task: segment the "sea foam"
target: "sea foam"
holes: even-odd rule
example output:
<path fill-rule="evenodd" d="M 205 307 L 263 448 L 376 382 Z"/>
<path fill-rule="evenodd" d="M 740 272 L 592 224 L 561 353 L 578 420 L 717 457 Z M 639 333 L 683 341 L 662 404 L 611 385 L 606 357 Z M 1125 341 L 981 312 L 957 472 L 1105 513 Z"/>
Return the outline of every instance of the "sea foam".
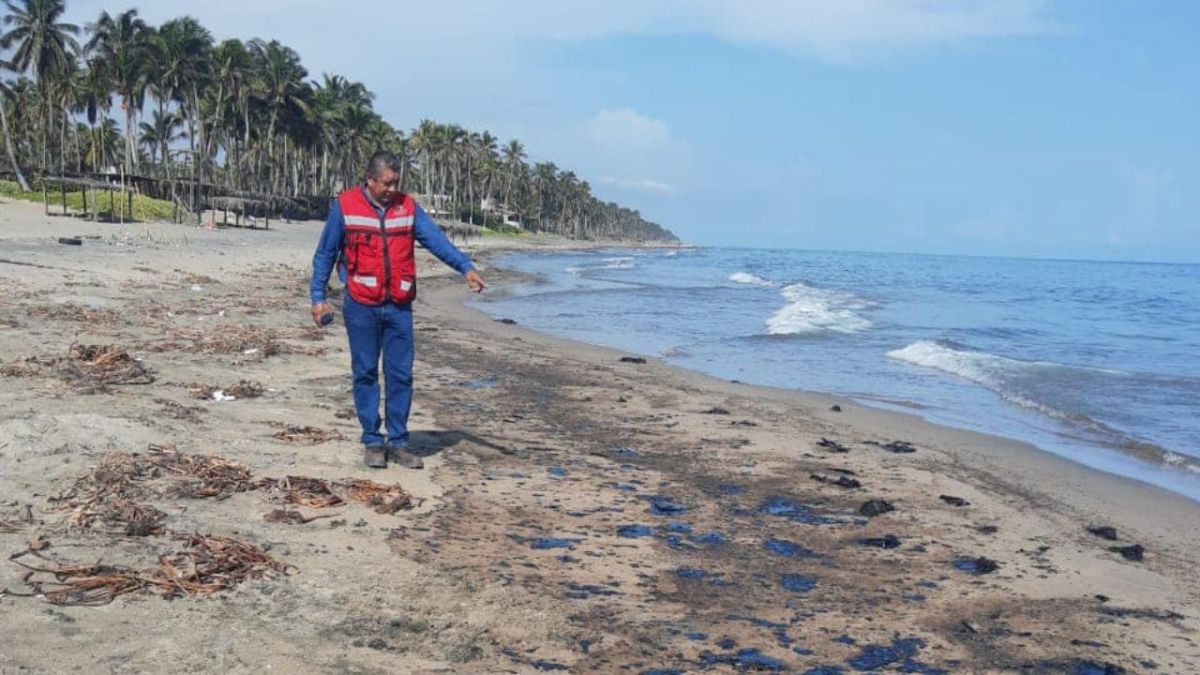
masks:
<path fill-rule="evenodd" d="M 919 340 L 905 347 L 887 353 L 888 357 L 916 365 L 941 371 L 971 381 L 995 392 L 1010 403 L 1083 427 L 1104 435 L 1124 435 L 1080 412 L 1067 410 L 1031 397 L 1024 390 L 1037 389 L 1040 382 L 1051 380 L 1067 386 L 1074 382 L 1081 387 L 1085 379 L 1100 376 L 1129 376 L 1121 371 L 1068 365 L 1043 361 L 1027 361 L 966 349 L 962 349 L 933 340 Z"/>
<path fill-rule="evenodd" d="M 728 276 L 728 280 L 734 283 L 767 287 L 775 287 L 777 284 L 756 275 L 745 272 L 737 272 Z"/>
<path fill-rule="evenodd" d="M 801 282 L 784 287 L 781 293 L 788 304 L 777 311 L 767 320 L 767 332 L 772 335 L 792 335 L 813 334 L 826 332 L 850 334 L 866 331 L 872 327 L 872 322 L 858 313 L 872 307 L 872 303 L 850 293 L 813 287 Z"/>

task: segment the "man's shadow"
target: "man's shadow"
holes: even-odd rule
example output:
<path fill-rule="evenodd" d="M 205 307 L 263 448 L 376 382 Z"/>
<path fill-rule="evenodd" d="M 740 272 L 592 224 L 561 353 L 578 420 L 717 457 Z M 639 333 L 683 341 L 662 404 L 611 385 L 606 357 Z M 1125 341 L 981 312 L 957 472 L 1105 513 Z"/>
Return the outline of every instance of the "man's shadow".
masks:
<path fill-rule="evenodd" d="M 512 454 L 510 449 L 466 432 L 453 430 L 444 431 L 415 431 L 410 433 L 409 444 L 411 453 L 421 457 L 428 457 L 439 453 L 464 441 L 488 448 L 504 454 Z"/>

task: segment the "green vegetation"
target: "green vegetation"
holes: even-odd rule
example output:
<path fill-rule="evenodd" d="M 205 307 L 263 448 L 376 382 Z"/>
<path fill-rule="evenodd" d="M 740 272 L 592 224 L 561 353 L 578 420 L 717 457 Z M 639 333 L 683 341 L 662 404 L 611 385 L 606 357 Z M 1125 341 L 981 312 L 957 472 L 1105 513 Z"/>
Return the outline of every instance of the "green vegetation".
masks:
<path fill-rule="evenodd" d="M 133 196 L 133 220 L 142 221 L 160 221 L 171 220 L 173 213 L 173 206 L 171 202 L 137 194 Z M 128 196 L 118 192 L 113 193 L 111 197 L 105 192 L 90 191 L 88 195 L 88 213 L 96 212 L 96 205 L 91 201 L 98 198 L 101 218 L 120 218 L 123 213 L 125 219 L 130 220 L 128 208 Z M 35 185 L 35 190 L 23 191 L 15 181 L 0 180 L 0 197 L 39 203 L 44 203 L 43 193 L 39 187 Z M 69 210 L 82 213 L 84 209 L 84 194 L 80 191 L 67 191 L 66 196 L 66 203 Z M 64 198 L 60 190 L 50 189 L 48 193 L 51 213 L 61 213 Z M 116 217 L 113 208 L 115 201 Z"/>
<path fill-rule="evenodd" d="M 317 205 L 359 179 L 368 155 L 381 147 L 396 152 L 408 163 L 406 190 L 419 193 L 427 207 L 464 216 L 470 223 L 487 226 L 516 217 L 526 230 L 551 232 L 578 238 L 618 238 L 675 241 L 675 235 L 632 210 L 594 197 L 588 182 L 550 162 L 528 163 L 524 144 L 515 139 L 503 144 L 488 132 L 425 120 L 408 133 L 392 127 L 373 107 L 374 95 L 362 84 L 333 73 L 312 81 L 297 52 L 276 40 L 217 40 L 192 17 L 178 17 L 153 27 L 133 9 L 113 14 L 105 12 L 84 27 L 64 22 L 65 0 L 5 0 L 0 45 L 7 60 L 0 60 L 0 128 L 4 150 L 0 158 L 27 192 L 26 175 L 66 175 L 119 169 L 120 176 L 145 176 L 166 180 L 172 195 L 190 209 L 200 197 L 199 183 L 215 184 L 227 191 L 304 198 Z"/>

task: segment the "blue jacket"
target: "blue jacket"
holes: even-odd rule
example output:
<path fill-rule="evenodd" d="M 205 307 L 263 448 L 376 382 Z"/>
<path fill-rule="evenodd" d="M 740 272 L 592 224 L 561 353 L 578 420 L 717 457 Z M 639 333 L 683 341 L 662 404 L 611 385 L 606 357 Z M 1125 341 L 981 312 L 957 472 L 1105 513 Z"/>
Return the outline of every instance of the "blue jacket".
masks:
<path fill-rule="evenodd" d="M 337 263 L 339 280 L 344 284 L 346 279 L 346 268 L 340 257 L 343 246 L 345 223 L 338 201 L 334 199 L 327 220 L 313 257 L 313 269 L 310 287 L 312 304 L 326 302 L 326 289 L 333 266 Z M 437 258 L 461 274 L 465 274 L 473 268 L 469 258 L 452 244 L 439 227 L 418 203 L 414 219 L 414 238 Z M 382 218 L 382 207 L 369 200 Z"/>

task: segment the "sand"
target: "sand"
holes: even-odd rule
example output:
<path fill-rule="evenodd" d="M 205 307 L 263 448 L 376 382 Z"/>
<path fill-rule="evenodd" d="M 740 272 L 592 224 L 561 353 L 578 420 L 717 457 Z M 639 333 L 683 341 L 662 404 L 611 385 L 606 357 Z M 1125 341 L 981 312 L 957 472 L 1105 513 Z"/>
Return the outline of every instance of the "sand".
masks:
<path fill-rule="evenodd" d="M 482 672 L 720 672 L 754 667 L 922 672 L 1200 672 L 1196 631 L 1200 592 L 1193 570 L 1200 505 L 1170 493 L 1079 466 L 1017 442 L 937 426 L 832 397 L 721 381 L 630 355 L 541 335 L 464 307 L 464 284 L 423 253 L 417 316 L 417 390 L 411 428 L 427 469 L 370 471 L 361 464 L 341 319 L 324 331 L 309 325 L 307 266 L 321 223 L 273 224 L 272 230 L 209 230 L 170 224 L 101 224 L 44 215 L 36 204 L 2 203 L 0 221 L 0 551 L 21 556 L 0 566 L 0 672 Z M 156 458 L 152 446 L 238 462 L 256 479 L 307 476 L 335 483 L 364 478 L 404 489 L 415 506 L 392 514 L 352 500 L 328 509 L 282 503 L 278 491 L 250 489 L 214 498 L 182 495 L 174 473 L 142 476 L 136 499 L 165 513 L 160 533 L 125 533 L 119 523 L 85 522 L 62 496 L 106 461 Z M 206 596 L 165 598 L 151 586 L 98 606 L 54 605 L 53 576 L 22 568 L 103 562 L 145 572 L 188 549 L 179 535 L 226 537 L 258 547 L 281 565 Z M 563 240 L 481 240 L 466 245 L 495 289 L 521 276 L 487 264 L 503 248 L 579 246 Z M 118 373 L 70 359 L 73 346 L 110 344 L 129 355 Z M 244 381 L 262 387 L 259 397 L 213 400 Z M 275 522 L 267 514 L 280 509 L 326 517 L 302 523 Z M 954 562 L 982 558 L 999 565 L 985 574 L 959 570 Z M 896 510 L 867 518 L 859 509 L 869 499 L 886 499 Z M 310 444 L 276 436 L 290 427 L 312 427 Z M 1139 563 L 1109 549 L 1137 543 L 1146 550 Z M 1114 526 L 1119 540 L 1106 542 L 1085 528 Z M 103 383 L 103 371 L 126 381 L 153 378 L 149 383 Z M 898 454 L 882 447 L 898 440 L 916 450 Z M 67 236 L 83 236 L 80 247 L 57 243 Z M 817 445 L 824 437 L 847 452 Z"/>

